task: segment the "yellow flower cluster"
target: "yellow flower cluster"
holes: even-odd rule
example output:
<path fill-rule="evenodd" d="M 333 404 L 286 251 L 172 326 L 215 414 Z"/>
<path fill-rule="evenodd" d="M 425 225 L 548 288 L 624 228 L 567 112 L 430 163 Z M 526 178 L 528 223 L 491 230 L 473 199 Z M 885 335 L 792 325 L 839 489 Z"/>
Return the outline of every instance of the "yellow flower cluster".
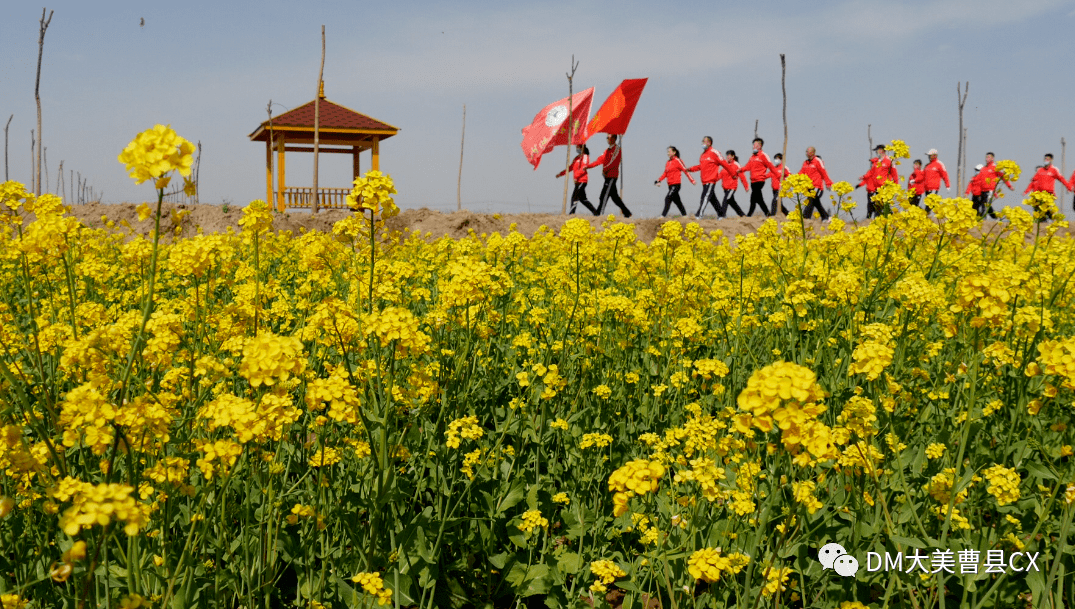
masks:
<path fill-rule="evenodd" d="M 613 440 L 612 436 L 608 434 L 598 433 L 589 433 L 584 434 L 579 444 L 579 448 L 584 450 L 592 447 L 597 448 L 604 448 L 610 446 Z"/>
<path fill-rule="evenodd" d="M 1021 480 L 1019 475 L 1015 470 L 995 464 L 982 473 L 988 482 L 987 492 L 995 497 L 998 505 L 1004 506 L 1014 502 L 1019 499 L 1020 495 L 1019 485 Z"/>
<path fill-rule="evenodd" d="M 665 466 L 658 462 L 639 459 L 629 462 L 612 473 L 608 482 L 609 491 L 613 492 L 614 513 L 617 517 L 626 513 L 628 500 L 632 497 L 649 493 L 656 492 L 659 487 L 659 480 L 667 471 Z"/>
<path fill-rule="evenodd" d="M 591 592 L 601 593 L 607 591 L 607 586 L 612 583 L 617 579 L 626 576 L 626 572 L 613 561 L 602 559 L 590 563 L 590 570 L 596 581 L 590 587 Z"/>
<path fill-rule="evenodd" d="M 474 440 L 481 438 L 485 432 L 479 424 L 476 416 L 473 415 L 456 419 L 450 422 L 448 428 L 445 432 L 446 440 L 446 447 L 455 449 L 460 447 L 461 439 Z"/>
<path fill-rule="evenodd" d="M 813 514 L 823 507 L 822 503 L 815 497 L 814 492 L 816 488 L 816 484 L 812 481 L 792 482 L 792 492 L 795 500 L 806 508 L 809 514 Z"/>
<path fill-rule="evenodd" d="M 857 345 L 852 354 L 853 363 L 848 368 L 850 374 L 865 374 L 868 381 L 876 380 L 887 366 L 891 365 L 894 350 L 886 345 L 873 341 L 867 341 Z"/>
<path fill-rule="evenodd" d="M 547 518 L 543 517 L 539 510 L 533 509 L 524 512 L 521 517 L 521 522 L 516 527 L 527 534 L 536 527 L 546 528 L 550 525 Z"/>
<path fill-rule="evenodd" d="M 135 489 L 127 485 L 112 483 L 94 485 L 68 477 L 61 480 L 51 496 L 61 502 L 71 501 L 72 505 L 64 511 L 60 519 L 60 526 L 67 535 L 75 536 L 83 529 L 88 529 L 94 526 L 109 526 L 113 521 L 122 523 L 124 532 L 129 535 L 136 535 L 148 520 L 150 511 L 148 506 L 139 504 L 132 495 Z"/>
<path fill-rule="evenodd" d="M 391 604 L 393 592 L 392 590 L 384 587 L 384 582 L 381 575 L 375 572 L 362 572 L 352 577 L 351 581 L 360 585 L 365 592 L 376 599 L 378 605 L 383 606 Z"/>
<path fill-rule="evenodd" d="M 397 193 L 392 180 L 390 176 L 377 170 L 373 170 L 354 180 L 353 189 L 346 199 L 348 206 L 356 210 L 370 210 L 373 214 L 385 219 L 399 214 L 399 209 L 390 195 Z"/>
<path fill-rule="evenodd" d="M 238 372 L 249 381 L 251 386 L 256 388 L 262 385 L 271 386 L 281 381 L 287 381 L 292 375 L 303 372 L 306 368 L 306 358 L 302 343 L 299 339 L 292 337 L 278 336 L 270 332 L 263 332 L 248 341 L 243 348 L 243 358 Z"/>
<path fill-rule="evenodd" d="M 273 221 L 273 216 L 270 206 L 263 200 L 252 200 L 242 211 L 242 216 L 239 220 L 238 223 L 243 230 L 252 234 L 259 235 L 267 232 L 272 229 Z"/>
<path fill-rule="evenodd" d="M 722 577 L 733 576 L 739 573 L 750 561 L 750 557 L 737 552 L 726 555 L 722 553 L 720 549 L 715 549 L 707 547 L 692 553 L 688 559 L 688 573 L 696 580 L 712 583 L 719 581 Z"/>
<path fill-rule="evenodd" d="M 832 458 L 833 452 L 831 430 L 816 418 L 827 409 L 822 402 L 825 393 L 818 384 L 815 373 L 807 368 L 791 362 L 776 362 L 755 371 L 747 381 L 747 385 L 737 398 L 739 408 L 749 414 L 749 424 L 767 433 L 775 428 L 780 428 L 782 444 L 792 453 L 797 454 L 800 447 L 804 447 L 814 456 L 820 458 Z"/>
<path fill-rule="evenodd" d="M 130 176 L 138 185 L 150 179 L 158 179 L 174 170 L 179 172 L 182 176 L 189 176 L 192 168 L 194 147 L 191 143 L 179 136 L 168 126 L 159 124 L 150 129 L 138 134 L 119 155 L 118 160 L 125 165 Z M 158 180 L 157 188 L 167 187 L 167 180 L 162 183 Z"/>
<path fill-rule="evenodd" d="M 429 336 L 419 330 L 419 323 L 417 318 L 407 309 L 399 307 L 389 307 L 365 317 L 363 321 L 366 334 L 377 339 L 382 347 L 387 346 L 394 341 L 398 348 L 409 354 L 419 354 L 427 351 L 430 340 Z"/>
<path fill-rule="evenodd" d="M 1065 388 L 1075 390 L 1075 338 L 1066 338 L 1058 340 L 1045 340 L 1038 344 L 1037 348 L 1039 353 L 1038 359 L 1044 373 L 1053 376 L 1062 377 Z"/>

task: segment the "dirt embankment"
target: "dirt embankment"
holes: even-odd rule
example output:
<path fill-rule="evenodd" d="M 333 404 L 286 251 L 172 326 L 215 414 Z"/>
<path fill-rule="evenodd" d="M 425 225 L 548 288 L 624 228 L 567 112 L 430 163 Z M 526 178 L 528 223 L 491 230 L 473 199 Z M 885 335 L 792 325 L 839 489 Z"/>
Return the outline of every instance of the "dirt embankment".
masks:
<path fill-rule="evenodd" d="M 401 231 L 406 228 L 434 239 L 444 236 L 459 238 L 467 236 L 471 230 L 478 234 L 498 232 L 506 235 L 512 223 L 525 236 L 530 237 L 543 225 L 557 232 L 568 219 L 581 217 L 589 221 L 599 231 L 605 217 L 540 214 L 491 214 L 473 213 L 465 210 L 448 213 L 421 208 L 406 210 L 388 221 L 389 228 Z M 230 227 L 238 231 L 242 208 L 217 205 L 193 205 L 165 203 L 162 208 L 162 236 L 171 232 L 177 227 L 176 214 L 181 211 L 190 212 L 182 219 L 183 235 L 195 234 L 199 227 L 204 233 L 223 232 Z M 685 223 L 695 221 L 707 232 L 719 229 L 730 239 L 739 234 L 755 232 L 766 218 L 759 216 L 739 218 L 697 220 L 691 217 L 617 219 L 635 224 L 637 236 L 644 241 L 651 241 L 664 221 L 675 220 Z M 119 225 L 124 219 L 138 232 L 148 234 L 153 228 L 152 219 L 138 221 L 137 205 L 132 203 L 112 204 L 91 203 L 71 206 L 71 213 L 90 228 L 103 228 L 109 220 Z M 333 224 L 348 216 L 351 212 L 339 209 L 323 210 L 316 215 L 307 212 L 295 211 L 275 215 L 273 228 L 298 234 L 300 230 L 330 232 Z"/>

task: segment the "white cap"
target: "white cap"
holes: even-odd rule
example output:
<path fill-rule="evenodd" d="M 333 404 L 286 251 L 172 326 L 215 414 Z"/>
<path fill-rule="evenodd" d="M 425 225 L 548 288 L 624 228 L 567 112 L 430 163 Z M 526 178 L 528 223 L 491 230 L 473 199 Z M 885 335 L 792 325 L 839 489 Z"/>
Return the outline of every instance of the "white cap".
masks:
<path fill-rule="evenodd" d="M 975 166 L 975 170 L 978 171 L 982 170 L 984 167 L 984 165 L 980 164 L 979 164 Z"/>
<path fill-rule="evenodd" d="M 937 155 L 938 153 L 939 152 L 935 149 L 931 149 L 927 152 L 927 156 Z"/>

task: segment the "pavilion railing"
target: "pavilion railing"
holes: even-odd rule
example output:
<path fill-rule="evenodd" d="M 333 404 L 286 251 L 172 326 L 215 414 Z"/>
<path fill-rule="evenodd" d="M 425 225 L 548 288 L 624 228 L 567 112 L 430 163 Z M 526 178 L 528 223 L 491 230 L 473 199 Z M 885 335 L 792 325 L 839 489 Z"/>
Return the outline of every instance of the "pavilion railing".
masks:
<path fill-rule="evenodd" d="M 286 187 L 282 194 L 285 208 L 305 208 L 312 209 L 313 193 L 313 187 Z M 352 190 L 347 188 L 324 188 L 318 187 L 319 208 L 347 208 L 346 197 Z"/>

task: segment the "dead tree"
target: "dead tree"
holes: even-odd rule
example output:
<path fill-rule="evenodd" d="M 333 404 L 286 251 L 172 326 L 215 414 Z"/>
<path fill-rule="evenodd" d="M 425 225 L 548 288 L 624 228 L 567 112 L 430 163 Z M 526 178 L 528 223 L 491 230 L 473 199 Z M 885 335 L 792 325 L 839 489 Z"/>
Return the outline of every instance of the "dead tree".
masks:
<path fill-rule="evenodd" d="M 963 112 L 969 88 L 969 80 L 967 83 L 957 82 L 957 97 L 959 128 L 959 145 L 957 149 L 957 193 L 963 192 L 963 181 L 965 177 L 963 170 L 963 162 L 966 133 L 963 126 Z"/>
<path fill-rule="evenodd" d="M 323 72 L 325 57 L 325 26 L 322 24 L 321 33 L 322 42 L 321 59 L 318 81 L 317 95 L 314 102 L 315 115 L 314 120 L 313 167 L 313 195 L 312 212 L 315 214 L 319 212 L 318 175 L 319 139 L 319 100 L 324 95 L 323 90 Z"/>
<path fill-rule="evenodd" d="M 12 114 L 6 124 L 4 132 L 5 134 L 5 181 L 9 181 L 8 145 L 9 138 L 8 133 L 11 122 L 13 118 L 13 114 Z"/>
<path fill-rule="evenodd" d="M 754 129 L 754 138 L 758 138 L 758 131 L 759 119 L 756 119 Z"/>
<path fill-rule="evenodd" d="M 35 97 L 37 109 L 37 138 L 43 142 L 42 131 L 42 118 L 41 101 L 39 91 L 42 59 L 43 57 L 43 45 L 45 33 L 51 21 L 53 13 L 50 11 L 46 20 L 45 13 L 47 9 L 43 8 L 42 18 L 40 22 L 39 41 L 39 51 L 35 87 Z M 41 179 L 42 151 L 43 146 L 39 146 L 34 175 L 35 183 L 35 194 L 40 196 L 42 184 Z"/>
<path fill-rule="evenodd" d="M 457 182 L 457 210 L 461 210 L 461 179 L 463 163 L 463 156 L 465 137 L 465 123 L 466 107 L 464 103 L 463 108 L 461 144 L 460 159 L 459 172 Z"/>
<path fill-rule="evenodd" d="M 778 172 L 779 174 L 778 179 L 783 182 L 783 172 L 788 165 L 787 155 L 788 133 L 786 108 L 787 107 L 786 84 L 786 65 L 785 56 L 782 52 L 780 55 L 782 74 L 781 82 L 783 98 L 783 113 L 784 135 L 784 142 L 782 152 L 782 165 Z M 777 209 L 783 205 L 777 202 L 774 206 L 773 214 L 777 213 Z"/>
<path fill-rule="evenodd" d="M 874 149 L 872 138 L 871 127 L 872 129 L 872 124 L 868 124 L 868 141 L 869 149 L 868 154 L 869 158 L 872 158 Z"/>
<path fill-rule="evenodd" d="M 568 189 L 569 182 L 572 173 L 570 169 L 571 161 L 571 153 L 573 134 L 573 77 L 578 65 L 572 54 L 571 63 L 571 72 L 566 74 L 569 84 L 568 109 L 567 121 L 568 125 L 567 152 L 566 157 L 564 187 L 563 195 L 562 214 L 566 215 L 567 211 Z"/>

